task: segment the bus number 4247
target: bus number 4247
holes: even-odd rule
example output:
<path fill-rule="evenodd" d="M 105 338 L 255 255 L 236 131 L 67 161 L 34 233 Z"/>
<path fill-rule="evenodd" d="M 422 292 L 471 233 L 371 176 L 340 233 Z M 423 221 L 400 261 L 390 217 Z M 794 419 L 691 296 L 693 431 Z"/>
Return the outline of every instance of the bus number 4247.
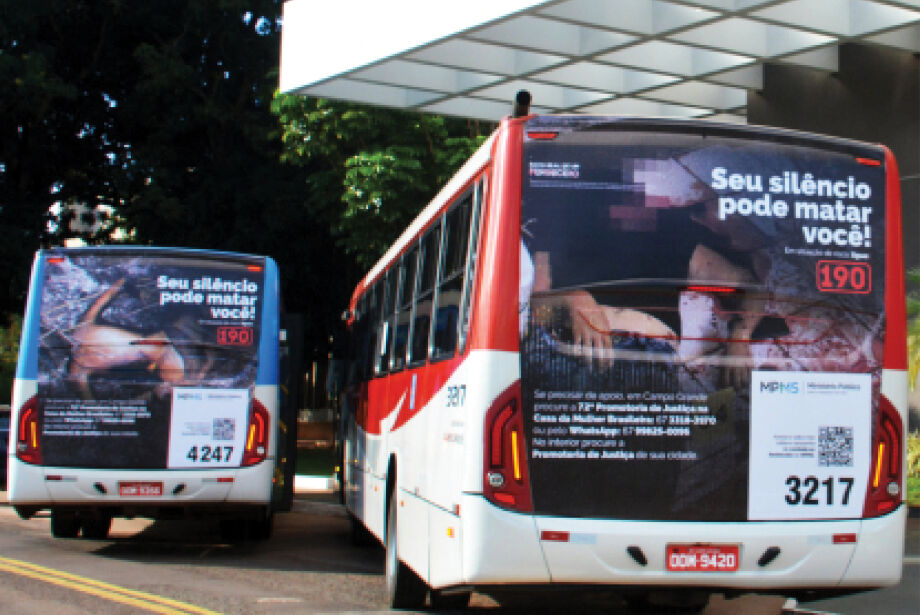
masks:
<path fill-rule="evenodd" d="M 213 447 L 206 445 L 199 446 L 194 444 L 189 450 L 186 456 L 190 461 L 202 463 L 215 462 L 229 462 L 233 450 L 233 446 L 219 446 Z"/>

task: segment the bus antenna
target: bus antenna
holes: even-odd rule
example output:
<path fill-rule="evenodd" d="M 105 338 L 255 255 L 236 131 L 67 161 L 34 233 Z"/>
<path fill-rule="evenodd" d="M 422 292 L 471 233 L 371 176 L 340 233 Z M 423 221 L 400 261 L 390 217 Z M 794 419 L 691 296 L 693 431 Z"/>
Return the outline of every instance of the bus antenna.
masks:
<path fill-rule="evenodd" d="M 529 91 L 525 90 L 519 90 L 514 98 L 512 110 L 512 117 L 515 118 L 523 117 L 529 114 L 529 110 L 531 101 L 531 95 Z"/>

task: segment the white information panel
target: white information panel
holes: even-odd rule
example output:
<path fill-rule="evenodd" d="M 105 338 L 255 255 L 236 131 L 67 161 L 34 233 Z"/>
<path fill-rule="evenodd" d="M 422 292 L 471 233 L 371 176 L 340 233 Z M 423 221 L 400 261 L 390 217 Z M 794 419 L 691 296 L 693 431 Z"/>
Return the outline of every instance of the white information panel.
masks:
<path fill-rule="evenodd" d="M 168 468 L 201 469 L 224 467 L 238 467 L 241 463 L 249 411 L 249 391 L 245 389 L 222 389 L 177 387 L 173 389 L 168 458 Z"/>
<path fill-rule="evenodd" d="M 859 518 L 862 514 L 871 459 L 871 375 L 846 373 L 754 371 L 752 375 L 748 504 L 748 519 L 756 520 Z"/>

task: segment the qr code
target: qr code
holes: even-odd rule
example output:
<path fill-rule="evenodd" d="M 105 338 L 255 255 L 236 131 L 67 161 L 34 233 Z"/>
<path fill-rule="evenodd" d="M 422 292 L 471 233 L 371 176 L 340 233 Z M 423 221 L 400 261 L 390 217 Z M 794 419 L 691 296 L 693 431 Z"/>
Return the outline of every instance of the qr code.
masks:
<path fill-rule="evenodd" d="M 213 425 L 212 440 L 217 441 L 232 441 L 235 437 L 235 418 L 213 418 Z"/>
<path fill-rule="evenodd" d="M 845 426 L 820 426 L 819 430 L 818 447 L 818 458 L 819 466 L 834 467 L 852 466 L 854 445 L 853 436 L 853 428 Z"/>

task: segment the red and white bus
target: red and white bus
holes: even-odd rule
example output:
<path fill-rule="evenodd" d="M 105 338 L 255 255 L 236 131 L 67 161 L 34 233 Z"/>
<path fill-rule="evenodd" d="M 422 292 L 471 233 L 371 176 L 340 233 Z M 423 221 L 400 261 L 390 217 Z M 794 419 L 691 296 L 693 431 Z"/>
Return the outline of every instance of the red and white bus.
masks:
<path fill-rule="evenodd" d="M 786 130 L 691 121 L 533 115 L 506 119 L 357 286 L 350 305 L 351 352 L 343 422 L 345 503 L 360 532 L 366 529 L 385 544 L 388 596 L 393 607 L 418 607 L 429 594 L 433 606 L 465 606 L 473 589 L 485 591 L 594 587 L 620 591 L 627 602 L 673 602 L 702 609 L 711 593 L 764 592 L 806 597 L 894 585 L 900 580 L 905 518 L 904 448 L 907 401 L 905 322 L 899 183 L 895 159 L 885 147 Z"/>

